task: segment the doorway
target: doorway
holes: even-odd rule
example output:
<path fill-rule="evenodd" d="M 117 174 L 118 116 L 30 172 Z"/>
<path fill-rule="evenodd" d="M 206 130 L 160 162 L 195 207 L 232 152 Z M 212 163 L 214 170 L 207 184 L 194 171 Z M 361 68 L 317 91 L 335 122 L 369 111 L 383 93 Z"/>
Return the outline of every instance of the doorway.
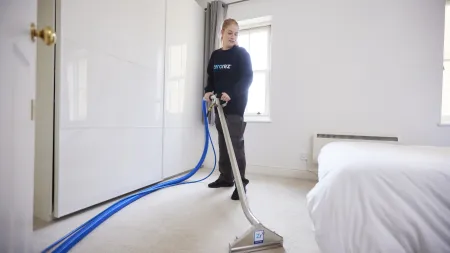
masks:
<path fill-rule="evenodd" d="M 41 39 L 37 43 L 36 79 L 35 124 L 35 162 L 34 185 L 34 221 L 35 229 L 52 220 L 53 204 L 54 144 L 54 119 L 55 83 L 55 61 L 56 45 L 46 45 Z M 56 24 L 56 4 L 55 0 L 38 0 L 37 27 L 40 29 L 50 27 L 57 30 Z M 56 31 L 57 37 L 61 32 Z M 58 37 L 56 42 L 58 44 Z"/>

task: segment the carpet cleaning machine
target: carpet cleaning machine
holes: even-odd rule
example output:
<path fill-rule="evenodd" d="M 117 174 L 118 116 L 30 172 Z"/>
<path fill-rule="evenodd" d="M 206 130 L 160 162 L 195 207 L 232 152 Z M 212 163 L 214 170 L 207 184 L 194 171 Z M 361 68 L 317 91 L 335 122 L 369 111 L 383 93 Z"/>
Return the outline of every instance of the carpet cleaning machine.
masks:
<path fill-rule="evenodd" d="M 283 246 L 283 238 L 279 235 L 265 227 L 253 214 L 249 207 L 242 180 L 232 144 L 231 139 L 223 110 L 223 106 L 227 106 L 225 102 L 220 100 L 213 94 L 211 97 L 212 104 L 217 107 L 219 117 L 223 131 L 228 152 L 236 185 L 238 191 L 239 197 L 243 211 L 251 226 L 241 237 L 237 237 L 235 241 L 230 246 L 230 252 L 252 252 L 274 248 L 281 247 Z"/>
<path fill-rule="evenodd" d="M 244 234 L 236 238 L 234 242 L 229 245 L 229 252 L 253 252 L 276 248 L 283 247 L 283 238 L 279 235 L 265 227 L 254 215 L 249 207 L 242 180 L 240 175 L 225 116 L 223 110 L 227 103 L 217 98 L 220 96 L 212 95 L 211 98 L 212 103 L 208 109 L 205 99 L 203 99 L 203 112 L 205 132 L 205 141 L 203 153 L 200 160 L 195 168 L 185 175 L 175 179 L 161 182 L 134 194 L 128 196 L 120 200 L 51 245 L 42 251 L 42 253 L 50 252 L 50 250 L 59 245 L 52 253 L 67 252 L 92 231 L 107 219 L 120 210 L 138 199 L 158 190 L 173 186 L 200 182 L 208 178 L 214 172 L 217 161 L 216 154 L 209 130 L 207 112 L 217 106 L 219 117 L 224 134 L 227 150 L 229 155 L 236 186 L 243 211 L 251 226 Z M 196 173 L 201 167 L 205 159 L 208 149 L 208 143 L 211 143 L 215 160 L 213 169 L 207 177 L 196 181 L 185 181 Z"/>

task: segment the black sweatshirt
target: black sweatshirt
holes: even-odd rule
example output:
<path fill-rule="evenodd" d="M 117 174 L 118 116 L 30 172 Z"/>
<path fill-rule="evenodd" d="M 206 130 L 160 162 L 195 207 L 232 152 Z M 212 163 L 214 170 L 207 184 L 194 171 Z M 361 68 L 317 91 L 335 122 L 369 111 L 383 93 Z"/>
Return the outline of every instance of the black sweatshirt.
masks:
<path fill-rule="evenodd" d="M 224 108 L 224 114 L 235 114 L 243 116 L 247 105 L 249 88 L 253 80 L 253 72 L 250 55 L 243 47 L 235 46 L 232 48 L 227 50 L 219 49 L 214 51 L 211 56 L 207 69 L 208 78 L 207 81 L 207 87 L 205 88 L 205 92 L 213 92 L 218 95 L 220 100 L 221 93 L 224 92 L 228 94 L 230 98 L 230 100 Z"/>

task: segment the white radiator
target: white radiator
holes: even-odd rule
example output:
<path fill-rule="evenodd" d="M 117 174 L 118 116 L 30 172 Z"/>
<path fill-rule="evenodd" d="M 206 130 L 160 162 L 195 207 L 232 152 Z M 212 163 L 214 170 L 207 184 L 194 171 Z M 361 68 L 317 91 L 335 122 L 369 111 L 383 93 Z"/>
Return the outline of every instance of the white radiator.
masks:
<path fill-rule="evenodd" d="M 331 142 L 339 141 L 360 142 L 397 142 L 399 141 L 398 137 L 390 136 L 374 136 L 362 135 L 340 134 L 318 133 L 314 135 L 313 142 L 313 159 L 314 163 L 317 163 L 317 159 L 319 154 L 322 147 Z"/>

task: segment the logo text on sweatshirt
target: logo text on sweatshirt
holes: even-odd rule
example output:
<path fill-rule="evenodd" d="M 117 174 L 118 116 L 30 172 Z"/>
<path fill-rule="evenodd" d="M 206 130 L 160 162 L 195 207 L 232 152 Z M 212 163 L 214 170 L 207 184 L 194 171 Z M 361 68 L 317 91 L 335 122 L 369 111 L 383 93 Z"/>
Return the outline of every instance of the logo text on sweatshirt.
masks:
<path fill-rule="evenodd" d="M 231 64 L 216 64 L 218 65 L 214 65 L 214 70 L 229 69 L 231 69 L 232 64 L 231 66 Z"/>

